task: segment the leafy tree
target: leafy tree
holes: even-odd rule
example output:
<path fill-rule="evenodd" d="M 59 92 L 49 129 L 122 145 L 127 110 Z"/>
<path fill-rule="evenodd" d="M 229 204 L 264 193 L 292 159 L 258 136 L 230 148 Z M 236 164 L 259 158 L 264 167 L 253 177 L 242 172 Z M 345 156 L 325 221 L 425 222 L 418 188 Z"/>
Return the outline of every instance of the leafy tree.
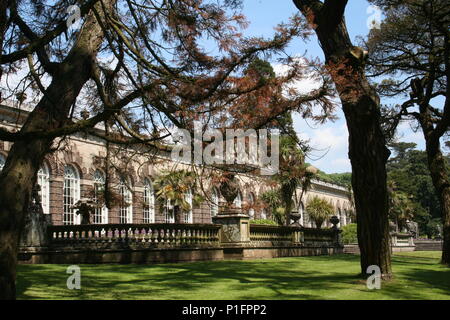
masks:
<path fill-rule="evenodd" d="M 413 211 L 414 216 L 413 220 L 419 224 L 419 229 L 421 234 L 426 234 L 430 238 L 436 235 L 436 220 L 438 225 L 442 223 L 439 221 L 441 217 L 441 211 L 438 198 L 435 191 L 428 167 L 427 159 L 427 155 L 425 151 L 416 150 L 412 143 L 402 144 L 410 146 L 402 152 L 401 158 L 396 150 L 396 143 L 391 143 L 394 156 L 388 161 L 388 177 L 389 181 L 395 183 L 395 188 L 397 191 L 408 195 L 414 206 Z"/>
<path fill-rule="evenodd" d="M 310 218 L 315 222 L 317 229 L 321 229 L 323 223 L 334 214 L 334 209 L 332 205 L 327 201 L 316 196 L 315 196 L 306 204 L 306 209 Z"/>
<path fill-rule="evenodd" d="M 357 243 L 357 225 L 353 223 L 346 225 L 341 228 L 342 229 L 342 233 L 341 238 L 342 236 L 342 242 L 345 244 L 352 244 Z"/>
<path fill-rule="evenodd" d="M 279 188 L 273 188 L 273 189 L 266 191 L 260 195 L 260 198 L 264 204 L 265 204 L 271 215 L 274 220 L 279 225 L 285 225 L 285 213 L 282 202 Z"/>
<path fill-rule="evenodd" d="M 304 160 L 304 152 L 302 149 L 306 150 L 307 146 L 300 141 L 294 129 L 291 112 L 287 111 L 271 121 L 266 127 L 270 130 L 277 130 L 280 138 L 280 146 L 279 173 L 274 176 L 273 180 L 279 184 L 279 197 L 282 203 L 282 209 L 279 207 L 274 210 L 276 218 L 279 222 L 284 221 L 284 224 L 288 225 L 290 221 L 290 217 L 294 204 L 294 197 L 298 188 L 302 188 L 300 199 L 310 186 L 311 181 L 313 174 L 307 170 Z M 255 59 L 249 66 L 245 73 L 255 73 L 262 83 L 276 76 L 272 66 L 267 62 L 260 59 Z M 285 217 L 282 219 L 278 217 L 283 210 Z M 268 101 L 268 105 L 272 105 L 276 101 Z"/>
<path fill-rule="evenodd" d="M 417 0 L 405 1 L 383 0 L 372 0 L 383 8 L 386 17 L 381 26 L 380 30 L 373 30 L 366 44 L 373 55 L 369 58 L 371 75 L 382 79 L 377 89 L 383 95 L 391 97 L 395 96 L 404 98 L 404 102 L 400 105 L 386 110 L 386 126 L 388 134 L 392 136 L 400 120 L 415 120 L 421 128 L 426 145 L 428 165 L 441 208 L 444 233 L 444 244 L 441 262 L 450 266 L 450 183 L 448 171 L 441 148 L 441 139 L 449 134 L 450 122 L 450 86 L 449 82 L 450 72 L 450 8 L 447 0 Z"/>
<path fill-rule="evenodd" d="M 328 174 L 320 170 L 318 170 L 317 174 L 317 178 L 325 182 L 333 183 L 336 184 L 344 186 L 351 186 L 351 177 L 352 177 L 351 173 L 334 173 Z"/>
<path fill-rule="evenodd" d="M 364 71 L 367 54 L 364 50 L 353 45 L 348 34 L 344 14 L 348 0 L 293 0 L 294 4 L 309 21 L 317 36 L 325 57 L 325 62 L 340 98 L 345 116 L 349 133 L 349 156 L 352 166 L 352 184 L 358 221 L 358 241 L 360 249 L 361 274 L 366 274 L 367 268 L 371 265 L 376 265 L 380 267 L 383 278 L 391 278 L 391 261 L 388 210 L 388 196 L 387 187 L 386 164 L 389 154 L 381 124 L 380 100 L 378 95 L 367 79 Z"/>
<path fill-rule="evenodd" d="M 387 145 L 394 151 L 395 157 L 391 157 L 388 161 L 388 167 L 391 166 L 391 167 L 396 164 L 394 163 L 400 164 L 401 161 L 404 160 L 408 151 L 415 149 L 417 145 L 416 143 L 398 142 L 393 141 Z"/>

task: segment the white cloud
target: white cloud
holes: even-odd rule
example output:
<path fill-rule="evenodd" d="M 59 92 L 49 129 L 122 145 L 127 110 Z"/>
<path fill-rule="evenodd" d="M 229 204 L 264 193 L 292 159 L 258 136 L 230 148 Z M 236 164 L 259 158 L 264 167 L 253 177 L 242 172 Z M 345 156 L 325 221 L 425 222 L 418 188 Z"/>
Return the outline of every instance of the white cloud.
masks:
<path fill-rule="evenodd" d="M 293 114 L 295 129 L 301 139 L 309 140 L 312 150 L 307 159 L 307 161 L 321 170 L 328 173 L 351 172 L 351 167 L 348 155 L 348 132 L 346 124 L 342 116 L 341 110 L 339 113 L 341 120 L 334 122 L 329 122 L 323 125 L 312 127 L 310 123 L 301 118 L 298 114 Z"/>
<path fill-rule="evenodd" d="M 292 88 L 296 90 L 298 94 L 307 94 L 314 90 L 316 90 L 320 88 L 322 84 L 321 80 L 317 73 L 311 68 L 303 57 L 300 57 L 292 59 L 301 65 L 304 65 L 304 77 L 300 80 L 293 81 L 288 85 L 286 86 L 286 90 Z M 277 76 L 283 76 L 287 74 L 292 67 L 291 65 L 287 64 L 272 64 L 273 70 Z"/>

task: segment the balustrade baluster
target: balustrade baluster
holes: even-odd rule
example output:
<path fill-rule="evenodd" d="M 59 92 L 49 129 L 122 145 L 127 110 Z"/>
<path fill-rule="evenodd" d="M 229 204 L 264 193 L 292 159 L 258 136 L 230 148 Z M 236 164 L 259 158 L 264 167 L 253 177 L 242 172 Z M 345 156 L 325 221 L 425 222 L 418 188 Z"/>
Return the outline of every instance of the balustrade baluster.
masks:
<path fill-rule="evenodd" d="M 186 244 L 192 243 L 191 242 L 191 230 L 187 229 L 185 231 L 185 238 Z"/>
<path fill-rule="evenodd" d="M 182 244 L 182 229 L 179 227 L 177 227 L 176 232 L 176 242 L 179 246 L 180 245 Z"/>
<path fill-rule="evenodd" d="M 168 244 L 170 243 L 170 230 L 171 229 L 167 228 L 163 230 L 165 231 L 164 234 L 165 243 Z"/>
<path fill-rule="evenodd" d="M 154 229 L 150 227 L 147 230 L 147 236 L 148 242 L 153 243 L 154 243 L 153 234 L 154 236 Z"/>

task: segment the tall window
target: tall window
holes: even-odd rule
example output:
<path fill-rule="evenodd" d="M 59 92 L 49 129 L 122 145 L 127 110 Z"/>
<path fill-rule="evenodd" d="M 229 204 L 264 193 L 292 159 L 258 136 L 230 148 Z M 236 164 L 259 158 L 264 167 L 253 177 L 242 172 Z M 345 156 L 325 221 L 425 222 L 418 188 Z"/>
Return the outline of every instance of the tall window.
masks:
<path fill-rule="evenodd" d="M 307 211 L 306 208 L 303 207 L 303 222 L 305 227 L 309 227 L 309 228 L 313 227 L 312 222 L 310 219 Z M 310 198 L 309 197 L 306 201 L 307 204 L 310 200 Z"/>
<path fill-rule="evenodd" d="M 49 177 L 50 179 L 49 171 L 47 165 L 44 164 L 39 170 L 38 173 L 37 178 L 37 182 L 40 187 L 40 198 L 43 211 L 46 215 L 50 213 L 50 208 L 49 210 L 50 204 L 49 199 L 50 195 L 49 184 Z"/>
<path fill-rule="evenodd" d="M 119 219 L 120 223 L 132 223 L 132 193 L 124 178 L 122 178 L 119 187 L 120 204 L 119 209 Z"/>
<path fill-rule="evenodd" d="M 267 211 L 264 207 L 261 211 L 261 219 L 267 219 Z"/>
<path fill-rule="evenodd" d="M 298 209 L 299 213 L 301 216 L 299 220 L 299 224 L 303 226 L 306 221 L 305 216 L 304 218 L 305 213 L 303 201 L 302 203 L 301 201 Z"/>
<path fill-rule="evenodd" d="M 248 206 L 250 206 L 248 212 L 249 215 L 252 220 L 255 216 L 255 211 L 253 207 L 255 203 L 255 198 L 253 194 L 253 193 L 249 192 L 247 198 Z"/>
<path fill-rule="evenodd" d="M 235 199 L 233 203 L 236 208 L 242 208 L 242 196 L 240 191 L 239 190 L 238 194 Z"/>
<path fill-rule="evenodd" d="M 343 216 L 342 211 L 339 207 L 338 209 L 337 216 L 339 219 L 339 224 L 337 225 L 342 226 L 343 226 Z"/>
<path fill-rule="evenodd" d="M 174 211 L 174 207 L 171 200 L 167 199 L 164 207 L 164 211 L 165 223 L 173 223 L 175 222 Z"/>
<path fill-rule="evenodd" d="M 212 217 L 216 216 L 218 214 L 219 210 L 219 194 L 216 188 L 213 188 L 211 195 L 211 199 L 210 212 Z"/>
<path fill-rule="evenodd" d="M 344 209 L 343 217 L 344 219 L 344 224 L 342 225 L 346 225 L 350 223 L 350 217 L 349 217 L 347 209 Z"/>
<path fill-rule="evenodd" d="M 94 194 L 93 201 L 97 203 L 98 207 L 94 210 L 93 224 L 104 224 L 108 223 L 108 209 L 104 203 L 105 197 L 105 176 L 100 170 L 96 170 L 94 174 Z M 101 201 L 103 202 L 103 206 L 102 204 Z"/>
<path fill-rule="evenodd" d="M 79 175 L 76 169 L 73 166 L 67 165 L 64 170 L 63 198 L 63 224 L 67 225 L 78 224 L 80 223 L 80 217 L 75 214 L 75 209 L 71 208 L 80 198 L 80 180 Z"/>
<path fill-rule="evenodd" d="M 185 210 L 184 213 L 184 222 L 187 223 L 193 223 L 193 197 L 192 192 L 190 189 L 185 195 L 185 200 L 190 206 L 189 210 Z"/>
<path fill-rule="evenodd" d="M 1 153 L 0 156 L 0 171 L 2 170 L 5 164 L 6 160 L 6 159 Z"/>
<path fill-rule="evenodd" d="M 144 211 L 143 209 L 144 217 L 144 223 L 154 223 L 155 221 L 155 212 L 154 208 L 155 200 L 153 189 L 153 187 L 149 179 L 145 179 L 144 182 Z"/>

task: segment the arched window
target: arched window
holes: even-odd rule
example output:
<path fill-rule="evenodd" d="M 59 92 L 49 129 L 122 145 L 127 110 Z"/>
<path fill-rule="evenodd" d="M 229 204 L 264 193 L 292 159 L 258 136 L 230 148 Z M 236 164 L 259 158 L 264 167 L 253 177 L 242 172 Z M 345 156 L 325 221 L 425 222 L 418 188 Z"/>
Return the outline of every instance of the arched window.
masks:
<path fill-rule="evenodd" d="M 217 215 L 219 211 L 219 193 L 217 189 L 215 188 L 213 188 L 211 195 L 211 203 L 210 207 L 211 217 L 213 217 Z"/>
<path fill-rule="evenodd" d="M 303 202 L 300 202 L 300 204 L 298 208 L 298 211 L 300 215 L 301 216 L 299 220 L 299 224 L 303 226 L 305 221 L 307 221 L 304 218 L 305 213 L 304 206 Z"/>
<path fill-rule="evenodd" d="M 96 224 L 104 224 L 108 223 L 108 209 L 104 203 L 105 197 L 105 175 L 100 170 L 96 170 L 94 174 L 94 194 L 93 201 L 97 203 L 98 205 L 94 212 L 93 223 Z"/>
<path fill-rule="evenodd" d="M 67 165 L 64 169 L 63 197 L 63 224 L 65 225 L 80 224 L 80 216 L 75 213 L 75 209 L 71 208 L 80 198 L 80 179 L 79 175 L 77 171 L 73 166 Z"/>
<path fill-rule="evenodd" d="M 344 215 L 343 212 L 341 208 L 338 208 L 338 216 L 340 220 L 339 225 L 341 227 L 346 225 L 345 213 Z"/>
<path fill-rule="evenodd" d="M 50 177 L 48 168 L 46 164 L 44 164 L 39 170 L 37 176 L 37 183 L 40 187 L 40 198 L 43 211 L 46 215 L 50 213 L 50 200 L 49 202 L 50 194 L 49 179 Z"/>
<path fill-rule="evenodd" d="M 119 223 L 132 223 L 132 204 L 133 200 L 132 197 L 132 193 L 130 189 L 131 188 L 124 178 L 122 178 L 119 185 L 119 195 L 120 199 L 119 210 Z"/>
<path fill-rule="evenodd" d="M 174 210 L 174 206 L 172 205 L 172 201 L 169 199 L 167 199 L 164 208 L 164 213 L 165 223 L 174 223 L 175 221 Z"/>
<path fill-rule="evenodd" d="M 192 190 L 189 190 L 185 195 L 185 201 L 190 205 L 190 209 L 184 211 L 184 222 L 187 223 L 193 223 L 193 197 Z"/>
<path fill-rule="evenodd" d="M 343 216 L 345 221 L 345 225 L 346 225 L 351 223 L 351 221 L 348 210 L 346 209 L 344 209 L 344 214 Z"/>
<path fill-rule="evenodd" d="M 239 190 L 238 194 L 235 199 L 233 203 L 236 208 L 242 208 L 242 196 L 240 191 Z"/>
<path fill-rule="evenodd" d="M 144 181 L 144 194 L 143 201 L 144 199 L 143 222 L 146 223 L 154 223 L 155 221 L 155 209 L 154 211 L 155 198 L 152 184 L 150 180 L 146 178 Z"/>
<path fill-rule="evenodd" d="M 5 164 L 6 160 L 5 155 L 4 157 L 1 153 L 0 155 L 0 171 L 2 170 Z"/>
<path fill-rule="evenodd" d="M 249 207 L 248 213 L 251 219 L 255 218 L 255 211 L 253 207 L 255 203 L 255 198 L 253 193 L 249 192 L 247 196 L 247 204 Z"/>

